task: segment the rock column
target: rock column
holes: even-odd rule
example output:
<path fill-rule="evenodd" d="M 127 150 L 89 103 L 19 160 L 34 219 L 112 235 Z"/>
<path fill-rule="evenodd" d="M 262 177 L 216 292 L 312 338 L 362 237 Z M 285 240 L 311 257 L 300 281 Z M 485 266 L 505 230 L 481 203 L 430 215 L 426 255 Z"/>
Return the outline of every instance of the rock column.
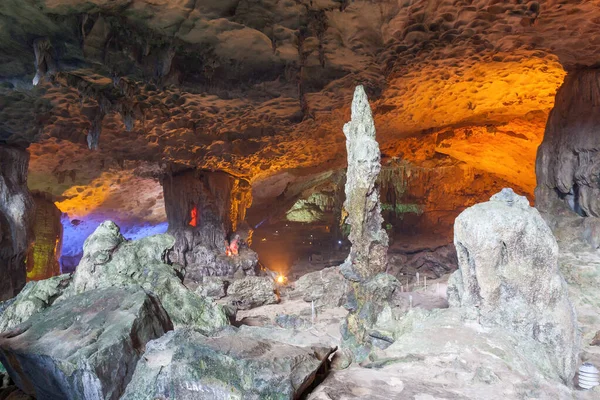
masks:
<path fill-rule="evenodd" d="M 27 174 L 29 155 L 23 148 L 3 145 L 0 148 L 0 294 L 0 301 L 6 300 L 17 295 L 26 283 L 26 271 L 25 260 L 32 236 L 32 226 L 34 218 L 35 208 L 33 200 L 27 188 Z"/>
<path fill-rule="evenodd" d="M 27 257 L 27 280 L 40 280 L 61 274 L 59 261 L 62 242 L 63 228 L 61 222 L 61 213 L 52 200 L 49 194 L 41 192 L 34 192 L 33 197 L 36 208 L 35 212 L 34 241 Z"/>
<path fill-rule="evenodd" d="M 348 214 L 347 221 L 351 228 L 349 239 L 352 244 L 350 253 L 341 268 L 342 273 L 348 280 L 360 282 L 386 270 L 387 261 L 388 237 L 385 230 L 382 226 L 383 222 L 379 197 L 379 191 L 376 185 L 376 181 L 381 169 L 379 146 L 375 138 L 375 126 L 367 96 L 362 86 L 356 86 L 351 109 L 351 121 L 345 124 L 343 130 L 346 137 L 346 141 L 348 164 L 345 188 L 346 197 L 344 208 Z"/>

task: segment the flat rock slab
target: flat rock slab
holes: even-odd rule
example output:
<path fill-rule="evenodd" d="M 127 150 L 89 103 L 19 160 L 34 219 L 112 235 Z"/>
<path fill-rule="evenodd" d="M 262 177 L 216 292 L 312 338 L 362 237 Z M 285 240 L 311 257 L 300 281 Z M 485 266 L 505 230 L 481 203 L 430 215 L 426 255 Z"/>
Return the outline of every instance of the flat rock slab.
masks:
<path fill-rule="evenodd" d="M 116 288 L 93 290 L 73 297 L 32 316 L 29 320 L 0 335 L 0 360 L 17 386 L 24 392 L 37 398 L 46 400 L 83 399 L 89 400 L 118 399 L 123 392 L 148 341 L 159 337 L 172 328 L 172 323 L 156 297 L 148 294 L 139 287 L 130 287 L 126 289 Z"/>
<path fill-rule="evenodd" d="M 232 328 L 228 328 L 217 337 L 207 337 L 189 328 L 184 328 L 169 333 L 157 340 L 150 342 L 122 399 L 126 400 L 149 399 L 175 399 L 179 400 L 196 399 L 226 400 L 235 399 L 296 399 L 312 384 L 318 371 L 326 361 L 333 349 L 329 347 L 298 347 L 271 340 L 254 338 Z"/>

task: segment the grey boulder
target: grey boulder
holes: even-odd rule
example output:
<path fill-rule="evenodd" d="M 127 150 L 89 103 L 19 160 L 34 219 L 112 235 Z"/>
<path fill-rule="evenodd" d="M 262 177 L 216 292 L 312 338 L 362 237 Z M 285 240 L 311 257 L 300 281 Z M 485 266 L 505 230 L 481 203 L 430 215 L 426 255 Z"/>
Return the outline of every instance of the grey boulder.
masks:
<path fill-rule="evenodd" d="M 127 241 L 120 233 L 119 227 L 111 221 L 104 221 L 84 243 L 84 255 L 73 277 L 72 283 L 58 302 L 67 301 L 73 295 L 99 288 L 139 285 L 159 298 L 164 308 L 176 326 L 189 325 L 194 326 L 208 334 L 221 329 L 230 322 L 223 307 L 217 304 L 213 300 L 193 292 L 184 286 L 174 267 L 165 263 L 167 252 L 173 247 L 175 240 L 172 236 L 167 234 L 151 236 L 135 241 Z"/>
<path fill-rule="evenodd" d="M 248 277 L 234 280 L 227 289 L 229 303 L 239 309 L 248 309 L 270 304 L 274 304 L 279 302 L 279 297 L 276 291 L 275 285 L 272 279 L 268 277 L 264 277 L 246 276 Z"/>
<path fill-rule="evenodd" d="M 333 349 L 329 347 L 298 347 L 266 339 L 257 339 L 246 335 L 232 328 L 226 329 L 216 337 L 206 337 L 188 327 L 168 333 L 163 337 L 148 344 L 146 353 L 138 365 L 122 400 L 155 399 L 176 399 L 180 400 L 205 399 L 217 400 L 240 399 L 248 400 L 271 399 L 296 399 L 312 384 L 318 371 L 322 368 Z"/>
<path fill-rule="evenodd" d="M 331 308 L 341 306 L 346 302 L 347 294 L 349 290 L 349 283 L 340 272 L 339 267 L 329 267 L 322 270 L 304 274 L 295 284 L 295 294 L 301 296 L 304 301 L 310 302 L 314 301 L 316 307 L 320 307 Z"/>
<path fill-rule="evenodd" d="M 449 279 L 448 294 L 450 306 L 461 306 L 467 315 L 479 319 L 481 324 L 500 327 L 526 340 L 532 339 L 544 347 L 552 361 L 554 373 L 566 383 L 571 382 L 577 364 L 580 341 L 575 311 L 568 296 L 567 285 L 558 267 L 558 245 L 551 231 L 535 208 L 530 207 L 526 198 L 515 194 L 511 189 L 504 189 L 486 202 L 475 205 L 467 209 L 456 218 L 454 230 L 454 241 L 458 255 L 459 269 Z"/>
<path fill-rule="evenodd" d="M 140 288 L 131 287 L 126 290 L 121 288 L 110 288 L 90 291 L 70 298 L 68 302 L 61 302 L 33 316 L 26 322 L 0 335 L 0 360 L 19 389 L 39 399 L 49 400 L 78 399 L 94 400 L 119 398 L 130 380 L 136 365 L 148 341 L 159 337 L 172 328 L 172 323 L 156 297 L 148 294 Z"/>

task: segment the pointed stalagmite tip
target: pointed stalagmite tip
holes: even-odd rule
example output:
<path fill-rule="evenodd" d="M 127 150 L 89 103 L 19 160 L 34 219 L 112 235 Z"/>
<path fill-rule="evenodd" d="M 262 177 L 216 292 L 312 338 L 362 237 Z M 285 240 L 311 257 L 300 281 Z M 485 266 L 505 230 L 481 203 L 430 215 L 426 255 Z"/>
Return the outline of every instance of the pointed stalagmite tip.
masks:
<path fill-rule="evenodd" d="M 351 116 L 352 120 L 356 119 L 359 116 L 364 116 L 367 112 L 371 117 L 371 111 L 367 95 L 362 85 L 356 86 L 353 98 L 351 110 L 353 115 Z"/>

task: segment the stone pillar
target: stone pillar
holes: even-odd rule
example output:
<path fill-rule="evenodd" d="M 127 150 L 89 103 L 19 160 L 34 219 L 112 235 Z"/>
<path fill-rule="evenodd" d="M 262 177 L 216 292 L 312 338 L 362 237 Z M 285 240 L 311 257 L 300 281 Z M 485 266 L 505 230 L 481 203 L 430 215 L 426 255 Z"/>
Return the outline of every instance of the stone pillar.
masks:
<path fill-rule="evenodd" d="M 472 206 L 460 214 L 455 221 L 454 240 L 458 257 L 459 269 L 452 274 L 448 282 L 448 299 L 451 307 L 461 307 L 465 318 L 477 320 L 480 324 L 506 330 L 519 338 L 522 348 L 532 345 L 546 352 L 549 365 L 544 364 L 543 371 L 552 371 L 568 385 L 572 382 L 579 358 L 580 338 L 575 310 L 569 298 L 567 285 L 559 270 L 558 259 L 559 248 L 553 234 L 536 209 L 530 206 L 527 198 L 515 194 L 512 189 L 505 189 L 491 197 L 490 201 Z"/>
<path fill-rule="evenodd" d="M 352 244 L 349 256 L 341 267 L 342 274 L 348 279 L 354 281 L 364 281 L 373 276 L 386 270 L 387 260 L 388 236 L 382 225 L 383 221 L 379 197 L 379 191 L 376 185 L 377 178 L 381 169 L 379 146 L 375 138 L 375 126 L 368 100 L 363 86 L 356 86 L 351 109 L 351 121 L 345 124 L 343 129 L 346 137 L 346 141 L 348 164 L 345 188 L 346 197 L 344 208 L 348 214 L 347 221 L 351 228 L 349 239 Z"/>
<path fill-rule="evenodd" d="M 169 225 L 169 233 L 176 237 L 176 243 L 170 258 L 171 262 L 176 262 L 187 268 L 187 276 L 196 280 L 205 275 L 231 276 L 235 274 L 254 275 L 257 261 L 256 254 L 247 248 L 236 257 L 226 257 L 226 246 L 245 219 L 246 210 L 251 204 L 251 189 L 248 182 L 223 172 L 216 172 L 188 170 L 164 177 L 162 181 L 164 193 L 166 212 Z"/>
<path fill-rule="evenodd" d="M 35 204 L 35 221 L 33 230 L 34 236 L 34 240 L 27 257 L 27 280 L 42 280 L 61 274 L 59 261 L 62 244 L 63 228 L 61 222 L 61 213 L 54 203 L 50 194 L 42 192 L 35 192 L 32 194 Z"/>
<path fill-rule="evenodd" d="M 600 70 L 576 70 L 569 73 L 557 93 L 554 107 L 549 116 L 543 141 L 538 150 L 536 165 L 537 186 L 535 191 L 537 208 L 545 212 L 556 212 L 566 206 L 582 216 L 600 217 L 600 112 Z"/>
<path fill-rule="evenodd" d="M 27 174 L 29 158 L 29 154 L 22 148 L 4 145 L 0 145 L 0 277 L 0 301 L 6 300 L 17 295 L 26 283 L 26 271 L 25 260 L 31 240 L 35 208 L 33 200 L 27 187 Z"/>

